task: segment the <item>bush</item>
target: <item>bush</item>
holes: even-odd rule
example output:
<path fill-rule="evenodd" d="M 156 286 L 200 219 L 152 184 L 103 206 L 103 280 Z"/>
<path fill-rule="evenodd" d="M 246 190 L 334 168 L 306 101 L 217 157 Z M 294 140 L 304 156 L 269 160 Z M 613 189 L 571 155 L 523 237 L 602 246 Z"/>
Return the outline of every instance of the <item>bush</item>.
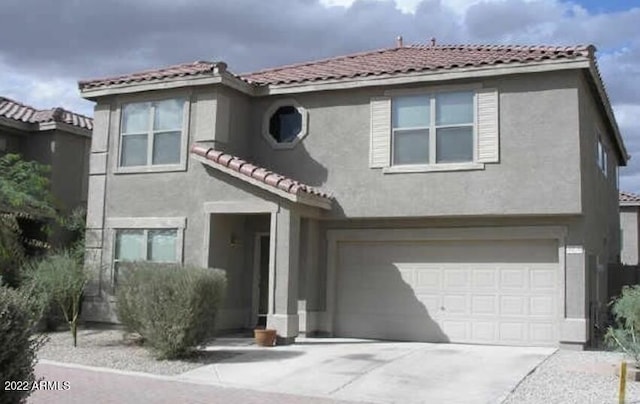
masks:
<path fill-rule="evenodd" d="M 611 348 L 623 351 L 626 354 L 634 361 L 636 367 L 640 367 L 640 285 L 635 285 L 631 287 L 625 286 L 620 297 L 613 302 L 612 306 L 612 310 L 615 320 L 615 327 L 609 327 L 605 337 L 606 344 Z"/>
<path fill-rule="evenodd" d="M 34 324 L 37 320 L 33 313 L 37 311 L 29 300 L 17 291 L 4 286 L 0 286 L 0 347 L 0 381 L 26 381 L 35 382 L 34 368 L 36 361 L 36 352 L 44 341 L 44 337 L 33 335 Z M 0 391 L 0 403 L 23 403 L 31 392 L 30 390 L 22 391 L 5 391 L 3 385 Z"/>
<path fill-rule="evenodd" d="M 119 319 L 127 331 L 139 333 L 158 359 L 173 359 L 187 356 L 193 348 L 203 344 L 213 336 L 217 311 L 223 299 L 226 288 L 226 279 L 224 271 L 172 264 L 161 264 L 145 262 L 135 262 L 120 268 L 120 280 L 117 286 L 117 311 Z"/>
<path fill-rule="evenodd" d="M 88 277 L 83 265 L 72 253 L 65 251 L 47 257 L 33 264 L 29 271 L 30 283 L 34 289 L 45 297 L 51 305 L 58 307 L 65 320 L 68 324 L 73 337 L 73 345 L 77 347 L 77 327 L 81 306 L 82 296 Z"/>

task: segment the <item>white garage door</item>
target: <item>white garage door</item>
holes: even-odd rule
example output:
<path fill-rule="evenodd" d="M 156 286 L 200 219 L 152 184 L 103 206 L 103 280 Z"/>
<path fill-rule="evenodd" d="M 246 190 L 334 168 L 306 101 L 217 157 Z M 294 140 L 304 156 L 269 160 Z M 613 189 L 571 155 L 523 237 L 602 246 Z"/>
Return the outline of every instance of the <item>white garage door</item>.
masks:
<path fill-rule="evenodd" d="M 337 336 L 435 342 L 439 341 L 513 345 L 556 345 L 558 340 L 558 321 L 560 273 L 558 258 L 558 244 L 556 240 L 483 240 L 479 241 L 369 242 L 338 242 L 338 252 L 335 333 Z"/>

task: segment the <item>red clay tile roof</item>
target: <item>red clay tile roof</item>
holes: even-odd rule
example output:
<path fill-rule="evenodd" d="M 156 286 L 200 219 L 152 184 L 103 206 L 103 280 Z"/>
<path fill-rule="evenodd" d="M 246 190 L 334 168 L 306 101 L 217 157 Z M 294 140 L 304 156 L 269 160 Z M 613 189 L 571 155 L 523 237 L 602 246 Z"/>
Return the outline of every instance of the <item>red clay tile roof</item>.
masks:
<path fill-rule="evenodd" d="M 621 191 L 619 194 L 619 201 L 620 203 L 633 204 L 640 204 L 640 195 L 635 194 L 633 193 Z"/>
<path fill-rule="evenodd" d="M 84 129 L 93 130 L 93 119 L 61 108 L 55 108 L 47 110 L 38 110 L 32 107 L 4 97 L 0 97 L 0 117 L 6 118 L 26 123 L 35 123 L 56 122 L 69 124 Z"/>
<path fill-rule="evenodd" d="M 242 80 L 258 85 L 298 83 L 312 81 L 358 77 L 448 69 L 515 63 L 526 63 L 557 59 L 572 59 L 582 57 L 592 57 L 596 49 L 592 46 L 576 46 L 562 47 L 554 46 L 458 45 L 413 45 L 409 46 L 384 49 L 315 61 L 279 67 L 241 75 Z"/>
<path fill-rule="evenodd" d="M 303 193 L 327 199 L 329 200 L 333 198 L 330 194 L 292 179 L 270 171 L 266 169 L 252 164 L 244 160 L 234 156 L 217 150 L 196 145 L 191 146 L 191 153 L 205 158 L 214 163 L 231 169 L 249 178 L 252 178 L 277 189 L 296 195 Z"/>
<path fill-rule="evenodd" d="M 102 78 L 79 81 L 79 89 L 87 89 L 112 85 L 130 83 L 151 81 L 170 78 L 190 76 L 207 75 L 212 75 L 216 68 L 223 71 L 226 70 L 226 64 L 222 62 L 195 61 L 197 62 L 174 65 L 162 68 L 143 71 L 131 74 Z"/>
<path fill-rule="evenodd" d="M 592 58 L 596 49 L 592 46 L 522 46 L 490 45 L 413 45 L 376 50 L 297 64 L 288 65 L 240 75 L 239 78 L 253 85 L 283 84 L 308 82 L 335 79 L 350 78 L 424 71 L 473 67 L 518 63 L 528 63 L 559 59 Z M 211 75 L 215 68 L 226 71 L 226 64 L 220 63 L 198 61 L 191 63 L 183 64 L 121 76 L 80 81 L 79 85 L 80 89 L 87 89 L 118 84 L 152 81 L 181 76 Z"/>

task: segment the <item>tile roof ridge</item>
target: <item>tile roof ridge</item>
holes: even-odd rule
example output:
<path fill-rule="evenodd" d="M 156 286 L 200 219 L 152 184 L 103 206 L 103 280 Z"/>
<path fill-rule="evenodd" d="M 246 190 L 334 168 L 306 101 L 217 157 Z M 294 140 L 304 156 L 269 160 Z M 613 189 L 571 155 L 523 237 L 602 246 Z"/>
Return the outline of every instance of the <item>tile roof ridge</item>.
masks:
<path fill-rule="evenodd" d="M 480 44 L 438 44 L 434 45 L 427 43 L 417 43 L 404 46 L 406 47 L 422 49 L 459 50 L 484 50 L 488 51 L 493 50 L 508 50 L 508 49 L 520 51 L 553 51 L 557 52 L 566 51 L 583 51 L 596 52 L 596 47 L 592 44 L 557 45 L 552 45 L 538 44 L 534 45 L 530 44 Z"/>
<path fill-rule="evenodd" d="M 0 94 L 0 102 L 4 101 L 7 102 L 14 104 L 15 104 L 21 107 L 25 107 L 31 109 L 35 111 L 38 111 L 38 109 L 32 106 L 5 96 L 1 96 Z"/>
<path fill-rule="evenodd" d="M 168 65 L 158 68 L 150 68 L 134 72 L 135 73 L 125 73 L 117 75 L 97 77 L 93 78 L 79 80 L 77 85 L 81 86 L 95 82 L 108 81 L 112 81 L 129 78 L 133 76 L 140 76 L 154 74 L 164 71 L 181 68 L 204 65 L 208 66 L 212 71 L 216 66 L 223 65 L 226 69 L 226 63 L 220 61 L 218 62 L 198 60 L 192 62 L 186 62 Z"/>
<path fill-rule="evenodd" d="M 373 49 L 375 50 L 362 51 L 354 53 L 324 58 L 310 61 L 293 63 L 269 68 L 265 68 L 260 70 L 238 74 L 237 76 L 243 78 L 246 76 L 268 73 L 292 68 L 296 68 L 313 65 L 340 60 L 353 58 L 378 53 L 382 53 L 390 51 L 394 51 L 405 48 L 409 48 L 407 45 L 399 47 L 392 47 Z"/>

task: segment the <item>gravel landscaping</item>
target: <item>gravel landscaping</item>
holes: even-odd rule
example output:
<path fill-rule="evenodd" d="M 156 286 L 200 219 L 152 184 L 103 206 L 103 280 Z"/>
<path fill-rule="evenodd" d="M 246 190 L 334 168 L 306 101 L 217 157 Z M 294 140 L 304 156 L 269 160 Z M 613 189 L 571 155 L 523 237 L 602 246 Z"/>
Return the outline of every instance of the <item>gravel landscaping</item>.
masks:
<path fill-rule="evenodd" d="M 78 346 L 74 348 L 72 344 L 72 338 L 70 332 L 64 331 L 49 333 L 49 341 L 38 351 L 38 358 L 55 361 L 132 371 L 136 371 L 162 375 L 175 375 L 209 364 L 225 359 L 234 354 L 217 351 L 200 352 L 193 359 L 185 360 L 159 361 L 153 358 L 147 350 L 140 346 L 125 343 L 123 339 L 123 331 L 110 329 L 84 329 L 78 331 Z"/>
<path fill-rule="evenodd" d="M 616 367 L 624 359 L 622 354 L 613 352 L 595 351 L 586 351 L 582 352 L 563 350 L 559 350 L 549 358 L 527 377 L 522 382 L 504 402 L 504 404 L 535 404 L 542 403 L 546 404 L 589 403 L 618 403 L 618 391 L 619 379 L 615 374 Z M 640 383 L 628 380 L 626 391 L 626 403 L 640 403 Z"/>

